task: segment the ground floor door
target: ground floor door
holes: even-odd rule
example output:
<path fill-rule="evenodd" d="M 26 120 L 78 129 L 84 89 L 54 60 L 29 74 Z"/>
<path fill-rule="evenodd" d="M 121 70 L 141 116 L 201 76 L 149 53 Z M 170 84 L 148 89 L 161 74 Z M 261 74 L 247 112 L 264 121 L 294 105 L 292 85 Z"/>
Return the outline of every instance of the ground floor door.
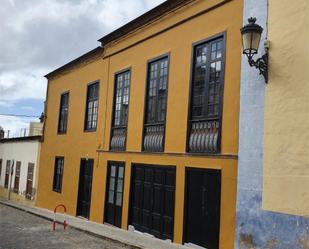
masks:
<path fill-rule="evenodd" d="M 156 165 L 148 165 L 136 164 L 132 166 L 131 188 L 130 209 L 130 215 L 129 224 L 134 226 L 136 230 L 154 235 L 156 237 L 163 239 L 168 239 L 173 240 L 174 215 L 175 197 L 175 167 L 162 166 Z"/>
<path fill-rule="evenodd" d="M 105 202 L 105 210 L 104 221 L 117 227 L 121 227 L 122 207 L 123 192 L 124 178 L 124 162 L 108 162 L 107 175 L 106 197 Z"/>
<path fill-rule="evenodd" d="M 221 180 L 221 170 L 209 170 L 190 168 L 186 168 L 186 185 L 185 208 L 184 240 L 185 243 L 191 243 L 209 249 L 218 249 L 219 247 L 220 212 Z"/>
<path fill-rule="evenodd" d="M 34 164 L 32 163 L 28 163 L 27 181 L 26 186 L 26 198 L 30 199 L 32 198 L 33 186 L 33 180 L 34 168 Z"/>
<path fill-rule="evenodd" d="M 93 159 L 81 159 L 80 171 L 79 182 L 78 201 L 77 204 L 77 216 L 81 216 L 86 218 L 89 219 L 90 213 L 91 193 L 92 184 L 93 164 Z"/>

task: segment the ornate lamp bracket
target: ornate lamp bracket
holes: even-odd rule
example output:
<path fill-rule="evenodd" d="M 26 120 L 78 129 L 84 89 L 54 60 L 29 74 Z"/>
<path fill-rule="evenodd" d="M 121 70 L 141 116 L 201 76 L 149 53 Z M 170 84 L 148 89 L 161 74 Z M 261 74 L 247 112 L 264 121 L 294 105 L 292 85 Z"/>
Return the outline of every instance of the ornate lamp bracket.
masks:
<path fill-rule="evenodd" d="M 261 57 L 259 58 L 255 61 L 251 56 L 247 54 L 248 60 L 249 65 L 258 69 L 260 73 L 261 76 L 262 74 L 265 80 L 265 83 L 268 83 L 268 48 L 265 47 L 265 54 Z"/>

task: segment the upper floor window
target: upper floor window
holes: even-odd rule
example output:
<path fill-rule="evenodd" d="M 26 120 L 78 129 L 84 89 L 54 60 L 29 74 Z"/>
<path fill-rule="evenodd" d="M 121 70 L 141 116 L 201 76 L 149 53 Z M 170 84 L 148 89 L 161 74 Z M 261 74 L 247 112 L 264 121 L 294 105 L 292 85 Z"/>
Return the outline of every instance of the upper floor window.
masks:
<path fill-rule="evenodd" d="M 85 130 L 88 131 L 94 131 L 96 130 L 98 114 L 98 104 L 99 86 L 99 82 L 98 82 L 88 85 L 87 90 L 86 111 L 85 122 Z"/>
<path fill-rule="evenodd" d="M 115 79 L 114 97 L 113 106 L 113 116 L 111 134 L 111 139 L 110 146 L 111 150 L 125 150 L 127 130 L 128 114 L 129 99 L 130 83 L 130 70 L 124 72 L 116 74 Z"/>
<path fill-rule="evenodd" d="M 221 116 L 223 92 L 223 83 L 224 79 L 223 75 L 224 51 L 224 46 L 223 37 L 194 46 L 194 52 L 192 76 L 190 108 L 189 131 L 188 148 L 189 152 L 208 153 L 218 153 L 220 150 L 221 124 Z"/>
<path fill-rule="evenodd" d="M 165 123 L 166 116 L 167 96 L 168 74 L 168 66 L 169 56 L 164 57 L 149 63 L 148 66 L 147 87 L 146 98 L 145 117 L 144 130 L 143 149 L 146 151 L 157 151 L 159 152 L 164 151 L 164 145 Z"/>
<path fill-rule="evenodd" d="M 58 133 L 66 133 L 67 129 L 68 116 L 69 98 L 69 94 L 68 92 L 62 94 L 60 100 L 60 109 L 59 113 L 58 128 Z"/>
<path fill-rule="evenodd" d="M 64 167 L 64 157 L 56 157 L 55 162 L 54 172 L 53 185 L 53 190 L 57 192 L 61 192 L 62 188 L 63 169 Z"/>

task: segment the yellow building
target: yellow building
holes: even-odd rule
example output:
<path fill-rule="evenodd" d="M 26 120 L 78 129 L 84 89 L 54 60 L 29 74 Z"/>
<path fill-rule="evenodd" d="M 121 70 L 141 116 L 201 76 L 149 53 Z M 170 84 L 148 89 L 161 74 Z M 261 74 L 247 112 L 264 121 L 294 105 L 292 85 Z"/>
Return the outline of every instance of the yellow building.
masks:
<path fill-rule="evenodd" d="M 309 134 L 308 130 L 309 122 L 309 53 L 306 46 L 309 42 L 308 28 L 309 22 L 309 0 L 300 0 L 291 5 L 291 1 L 283 0 L 260 1 L 246 0 L 244 4 L 244 25 L 261 25 L 258 29 L 262 36 L 261 40 L 257 56 L 253 54 L 247 58 L 244 56 L 241 70 L 239 140 L 237 194 L 237 223 L 235 245 L 236 249 L 259 248 L 286 249 L 309 249 Z M 268 72 L 268 78 L 258 74 Z M 267 78 L 269 83 L 264 84 Z"/>
<path fill-rule="evenodd" d="M 271 3 L 269 7 L 269 38 L 271 42 L 270 59 L 271 66 L 270 77 L 270 83 L 266 90 L 265 111 L 264 150 L 264 177 L 263 208 L 271 211 L 275 211 L 295 215 L 309 217 L 309 134 L 308 130 L 309 124 L 309 117 L 308 113 L 309 107 L 309 51 L 302 46 L 309 43 L 308 24 L 309 26 L 309 4 L 307 0 L 298 1 L 297 5 L 291 7 L 287 1 L 280 1 L 276 0 Z M 288 26 L 289 28 L 283 31 L 280 27 Z M 285 189 L 284 193 L 281 189 Z"/>
<path fill-rule="evenodd" d="M 243 0 L 169 0 L 120 28 L 100 39 L 101 46 L 48 74 L 48 86 L 46 102 L 44 136 L 41 151 L 38 194 L 36 206 L 52 209 L 59 204 L 66 204 L 69 215 L 82 216 L 98 223 L 107 223 L 126 229 L 130 228 L 181 244 L 190 243 L 210 248 L 233 248 L 234 238 L 235 218 L 237 170 L 241 39 L 239 31 L 242 25 Z"/>

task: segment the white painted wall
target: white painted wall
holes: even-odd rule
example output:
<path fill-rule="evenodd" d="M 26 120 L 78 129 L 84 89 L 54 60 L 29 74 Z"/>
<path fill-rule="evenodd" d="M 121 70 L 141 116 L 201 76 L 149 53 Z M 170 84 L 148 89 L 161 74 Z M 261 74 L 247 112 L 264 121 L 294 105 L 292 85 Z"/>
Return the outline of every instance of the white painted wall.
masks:
<path fill-rule="evenodd" d="M 33 163 L 34 165 L 33 184 L 33 188 L 36 188 L 37 179 L 36 179 L 38 167 L 38 156 L 40 145 L 39 141 L 35 140 L 30 141 L 24 140 L 26 141 L 12 141 L 0 142 L 0 159 L 2 159 L 2 165 L 0 181 L 0 186 L 4 188 L 5 177 L 5 173 L 7 160 L 14 160 L 14 172 L 12 177 L 12 181 L 11 188 L 13 189 L 14 185 L 16 166 L 16 161 L 21 161 L 21 167 L 19 187 L 19 194 L 23 194 L 26 190 L 26 186 L 28 167 L 28 163 Z"/>

